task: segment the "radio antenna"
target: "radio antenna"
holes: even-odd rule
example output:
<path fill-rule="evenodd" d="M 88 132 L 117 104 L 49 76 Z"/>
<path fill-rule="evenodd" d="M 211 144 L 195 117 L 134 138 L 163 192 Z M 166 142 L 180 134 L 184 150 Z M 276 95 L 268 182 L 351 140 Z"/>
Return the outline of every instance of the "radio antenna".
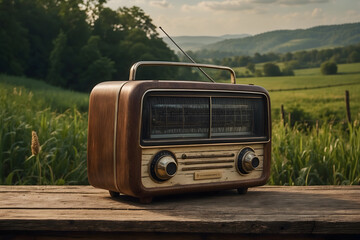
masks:
<path fill-rule="evenodd" d="M 196 63 L 180 46 L 169 36 L 161 26 L 159 26 L 159 27 L 170 40 L 174 43 L 176 47 L 180 49 L 180 50 L 192 63 Z M 215 82 L 202 68 L 198 67 L 199 70 L 211 81 L 215 83 Z"/>

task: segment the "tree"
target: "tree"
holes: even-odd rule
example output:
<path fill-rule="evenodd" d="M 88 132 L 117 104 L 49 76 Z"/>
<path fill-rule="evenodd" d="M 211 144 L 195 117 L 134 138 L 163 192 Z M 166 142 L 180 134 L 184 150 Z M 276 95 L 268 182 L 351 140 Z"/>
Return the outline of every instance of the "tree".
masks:
<path fill-rule="evenodd" d="M 282 75 L 280 70 L 279 66 L 273 63 L 265 63 L 263 67 L 263 71 L 265 76 L 280 76 Z"/>
<path fill-rule="evenodd" d="M 54 41 L 54 47 L 50 54 L 50 58 L 49 59 L 50 65 L 49 72 L 47 78 L 50 84 L 52 84 L 58 86 L 64 87 L 66 86 L 66 82 L 62 74 L 64 70 L 64 59 L 66 56 L 67 41 L 67 37 L 65 33 L 61 30 L 58 36 Z"/>
<path fill-rule="evenodd" d="M 178 59 L 174 52 L 163 42 L 156 30 L 156 26 L 152 23 L 152 19 L 139 7 L 123 7 L 115 11 L 109 8 L 104 7 L 105 0 L 0 0 L 0 73 L 26 76 L 44 79 L 51 84 L 76 90 L 88 91 L 97 82 L 106 80 L 127 79 L 130 67 L 135 61 L 150 60 L 177 61 Z M 152 69 L 145 75 L 151 78 L 174 78 L 178 72 L 177 69 L 161 68 Z"/>
<path fill-rule="evenodd" d="M 338 65 L 334 62 L 327 61 L 322 63 L 320 69 L 321 67 L 321 71 L 323 75 L 329 75 L 336 74 L 338 69 L 337 66 Z"/>
<path fill-rule="evenodd" d="M 262 71 L 260 69 L 256 69 L 254 73 L 255 77 L 262 77 L 263 75 Z"/>
<path fill-rule="evenodd" d="M 248 63 L 246 67 L 250 72 L 254 73 L 255 71 L 255 64 L 251 62 L 249 63 Z"/>
<path fill-rule="evenodd" d="M 79 60 L 81 64 L 81 72 L 79 78 L 79 80 L 72 88 L 83 91 L 89 91 L 98 83 L 104 81 L 108 81 L 112 79 L 112 76 L 115 71 L 114 64 L 112 60 L 107 57 L 103 57 L 99 49 L 100 36 L 91 36 L 88 41 L 86 45 L 81 48 L 80 53 Z"/>
<path fill-rule="evenodd" d="M 282 75 L 285 76 L 294 76 L 295 75 L 293 69 L 290 67 L 284 67 L 282 71 Z"/>
<path fill-rule="evenodd" d="M 18 75 L 22 75 L 26 67 L 29 56 L 29 43 L 27 37 L 27 31 L 22 25 L 18 18 L 18 12 L 16 9 L 15 2 L 8 0 L 0 1 L 0 72 L 9 74 Z"/>
<path fill-rule="evenodd" d="M 158 34 L 156 30 L 156 26 L 152 24 L 152 19 L 147 15 L 145 13 L 142 9 L 136 6 L 129 8 L 126 7 L 120 8 L 117 11 L 119 15 L 121 24 L 121 28 L 126 31 L 130 31 L 134 29 L 139 29 L 142 31 L 144 31 L 149 38 L 154 38 L 158 37 Z"/>
<path fill-rule="evenodd" d="M 114 62 L 109 59 L 110 58 L 104 57 L 100 57 L 100 58 L 92 62 L 80 76 L 79 86 L 77 88 L 78 90 L 85 91 L 89 91 L 97 84 L 104 81 L 108 81 L 112 79 L 112 75 L 115 70 L 114 67 Z"/>
<path fill-rule="evenodd" d="M 16 11 L 17 19 L 27 32 L 25 38 L 29 44 L 29 57 L 26 62 L 24 74 L 29 77 L 43 79 L 47 76 L 49 65 L 49 57 L 53 47 L 53 42 L 59 33 L 60 27 L 60 19 L 57 13 L 59 10 L 54 0 L 35 0 L 31 1 L 21 0 L 16 1 Z"/>
<path fill-rule="evenodd" d="M 352 63 L 359 62 L 360 62 L 360 52 L 355 50 L 351 52 L 348 57 L 348 62 Z"/>

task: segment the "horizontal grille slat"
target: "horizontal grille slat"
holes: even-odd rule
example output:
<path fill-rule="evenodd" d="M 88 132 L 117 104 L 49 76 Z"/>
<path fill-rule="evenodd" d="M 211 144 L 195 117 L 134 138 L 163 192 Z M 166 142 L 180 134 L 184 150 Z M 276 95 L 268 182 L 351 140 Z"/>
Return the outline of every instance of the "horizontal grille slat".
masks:
<path fill-rule="evenodd" d="M 193 165 L 208 164 L 225 163 L 231 163 L 235 161 L 232 159 L 226 159 L 222 160 L 220 159 L 218 160 L 199 160 L 195 161 L 197 160 L 183 162 L 184 165 Z"/>
<path fill-rule="evenodd" d="M 218 158 L 229 157 L 233 157 L 236 155 L 233 153 L 228 153 L 226 154 L 192 154 L 194 155 L 182 154 L 181 157 L 183 159 L 189 159 L 206 158 Z"/>
<path fill-rule="evenodd" d="M 188 171 L 201 170 L 218 169 L 222 169 L 233 168 L 233 165 L 219 165 L 215 166 L 207 166 L 191 167 L 184 167 L 183 166 L 182 171 Z"/>

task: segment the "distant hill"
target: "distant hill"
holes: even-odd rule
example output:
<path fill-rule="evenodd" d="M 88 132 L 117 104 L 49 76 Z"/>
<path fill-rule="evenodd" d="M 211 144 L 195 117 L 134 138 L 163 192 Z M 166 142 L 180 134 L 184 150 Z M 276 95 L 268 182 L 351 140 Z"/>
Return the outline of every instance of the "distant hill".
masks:
<path fill-rule="evenodd" d="M 326 48 L 354 44 L 360 42 L 360 23 L 350 23 L 350 24 L 319 26 L 307 29 L 289 30 L 277 30 L 243 38 L 231 39 L 227 39 L 219 42 L 208 44 L 201 49 L 208 51 L 227 52 L 233 55 L 252 55 L 257 52 L 262 53 L 272 52 L 281 53 L 318 48 Z"/>
<path fill-rule="evenodd" d="M 205 46 L 207 45 L 229 39 L 239 39 L 241 38 L 251 36 L 248 34 L 234 34 L 236 35 L 226 34 L 228 35 L 216 36 L 175 36 L 171 38 L 185 51 L 192 50 L 192 51 L 199 50 Z M 163 37 L 164 42 L 173 50 L 176 52 L 180 50 L 171 42 L 171 40 L 167 37 Z"/>

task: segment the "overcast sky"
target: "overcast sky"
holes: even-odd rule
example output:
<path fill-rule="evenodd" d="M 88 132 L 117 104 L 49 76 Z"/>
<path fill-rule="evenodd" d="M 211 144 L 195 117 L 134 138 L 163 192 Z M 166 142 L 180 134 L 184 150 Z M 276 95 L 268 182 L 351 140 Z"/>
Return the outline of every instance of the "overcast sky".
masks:
<path fill-rule="evenodd" d="M 157 26 L 161 26 L 172 36 L 178 36 L 182 35 L 193 36 L 217 36 L 225 34 L 240 34 L 245 33 L 254 35 L 260 33 L 280 29 L 302 29 L 320 25 L 326 25 L 356 22 L 360 22 L 360 0 L 214 0 L 208 1 L 192 0 L 108 0 L 107 6 L 113 9 L 125 6 L 130 7 L 134 5 L 141 7 L 153 20 L 153 23 Z"/>

